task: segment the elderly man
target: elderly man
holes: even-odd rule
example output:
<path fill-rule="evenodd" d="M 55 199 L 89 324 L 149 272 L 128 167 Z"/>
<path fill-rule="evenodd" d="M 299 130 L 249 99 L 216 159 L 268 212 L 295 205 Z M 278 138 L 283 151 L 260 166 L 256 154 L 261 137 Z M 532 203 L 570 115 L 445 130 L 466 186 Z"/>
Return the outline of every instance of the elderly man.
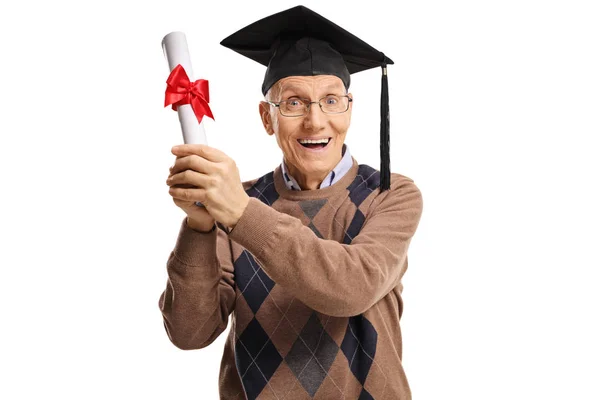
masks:
<path fill-rule="evenodd" d="M 210 345 L 227 327 L 230 313 L 233 317 L 220 367 L 219 391 L 221 399 L 411 399 L 411 393 L 402 364 L 402 340 L 399 322 L 403 309 L 401 280 L 408 266 L 407 253 L 422 213 L 422 195 L 412 179 L 392 172 L 387 185 L 381 172 L 354 159 L 344 141 L 351 121 L 352 95 L 347 92 L 351 73 L 377 66 L 385 67 L 391 60 L 341 28 L 305 7 L 296 7 L 252 23 L 221 43 L 268 66 L 262 89 L 265 99 L 258 107 L 267 134 L 274 135 L 283 154 L 281 166 L 257 179 L 241 182 L 235 162 L 220 150 L 204 145 L 181 145 L 172 149 L 176 159 L 167 181 L 173 201 L 186 213 L 174 249 L 167 260 L 168 282 L 159 302 L 169 339 L 180 349 L 199 349 Z"/>

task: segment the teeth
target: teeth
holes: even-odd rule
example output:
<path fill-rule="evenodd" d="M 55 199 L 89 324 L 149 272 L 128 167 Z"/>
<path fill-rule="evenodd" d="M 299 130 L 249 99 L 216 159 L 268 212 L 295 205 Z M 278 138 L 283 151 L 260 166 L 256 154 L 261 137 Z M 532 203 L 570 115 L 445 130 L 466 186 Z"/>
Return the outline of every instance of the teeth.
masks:
<path fill-rule="evenodd" d="M 311 140 L 305 139 L 301 139 L 298 141 L 302 144 L 306 144 L 313 143 L 311 144 L 323 143 L 327 143 L 329 142 L 329 138 L 322 138 L 324 139 Z"/>

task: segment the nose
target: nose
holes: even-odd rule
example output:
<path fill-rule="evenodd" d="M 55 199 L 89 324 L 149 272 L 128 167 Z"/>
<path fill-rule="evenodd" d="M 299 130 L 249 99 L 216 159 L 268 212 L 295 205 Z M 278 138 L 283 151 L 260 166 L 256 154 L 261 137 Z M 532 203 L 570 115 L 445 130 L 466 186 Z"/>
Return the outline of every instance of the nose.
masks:
<path fill-rule="evenodd" d="M 304 116 L 304 129 L 311 131 L 318 131 L 324 129 L 325 125 L 325 114 L 321 110 L 319 106 L 318 102 L 313 102 L 310 106 L 308 113 Z"/>

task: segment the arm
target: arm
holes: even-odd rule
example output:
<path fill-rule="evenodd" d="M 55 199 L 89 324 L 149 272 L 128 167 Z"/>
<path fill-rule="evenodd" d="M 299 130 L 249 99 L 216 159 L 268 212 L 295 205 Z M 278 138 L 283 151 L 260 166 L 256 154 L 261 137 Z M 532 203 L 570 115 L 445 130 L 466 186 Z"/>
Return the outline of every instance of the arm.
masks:
<path fill-rule="evenodd" d="M 185 350 L 203 348 L 212 343 L 227 327 L 229 315 L 233 311 L 235 300 L 235 292 L 230 244 L 226 234 L 220 228 L 205 233 L 196 231 L 188 226 L 185 218 L 182 223 L 175 247 L 168 259 L 167 264 L 168 282 L 159 300 L 159 307 L 163 316 L 164 325 L 170 340 L 176 346 Z"/>
<path fill-rule="evenodd" d="M 323 314 L 340 317 L 357 315 L 367 310 L 399 284 L 407 266 L 407 253 L 410 242 L 417 228 L 422 212 L 422 194 L 412 180 L 404 178 L 394 181 L 389 191 L 382 192 L 374 201 L 362 229 L 349 245 L 332 240 L 320 239 L 297 218 L 277 211 L 255 198 L 251 198 L 247 208 L 229 236 L 254 254 L 268 275 L 306 305 Z"/>

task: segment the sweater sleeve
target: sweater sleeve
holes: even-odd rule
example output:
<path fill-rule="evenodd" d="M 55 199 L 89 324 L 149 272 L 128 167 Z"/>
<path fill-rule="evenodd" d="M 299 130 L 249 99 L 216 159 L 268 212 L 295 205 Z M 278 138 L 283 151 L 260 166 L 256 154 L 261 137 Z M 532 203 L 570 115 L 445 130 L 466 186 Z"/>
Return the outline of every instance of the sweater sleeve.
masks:
<path fill-rule="evenodd" d="M 174 345 L 183 350 L 198 349 L 205 347 L 212 343 L 227 327 L 229 316 L 233 310 L 235 301 L 235 291 L 230 243 L 226 233 L 217 228 L 205 233 L 190 229 L 184 217 L 174 249 L 170 254 L 167 263 L 168 280 L 166 286 L 159 299 L 159 307 L 162 313 L 164 325 L 169 338 Z"/>
<path fill-rule="evenodd" d="M 278 211 L 252 197 L 243 215 L 228 236 L 250 251 L 257 259 L 266 273 L 276 282 L 309 307 L 326 315 L 345 317 L 361 314 L 385 296 L 399 283 L 408 265 L 407 256 L 409 245 L 421 218 L 423 202 L 421 192 L 411 179 L 396 179 L 389 189 L 377 195 L 372 204 L 362 228 L 349 245 L 320 238 L 297 218 Z"/>

